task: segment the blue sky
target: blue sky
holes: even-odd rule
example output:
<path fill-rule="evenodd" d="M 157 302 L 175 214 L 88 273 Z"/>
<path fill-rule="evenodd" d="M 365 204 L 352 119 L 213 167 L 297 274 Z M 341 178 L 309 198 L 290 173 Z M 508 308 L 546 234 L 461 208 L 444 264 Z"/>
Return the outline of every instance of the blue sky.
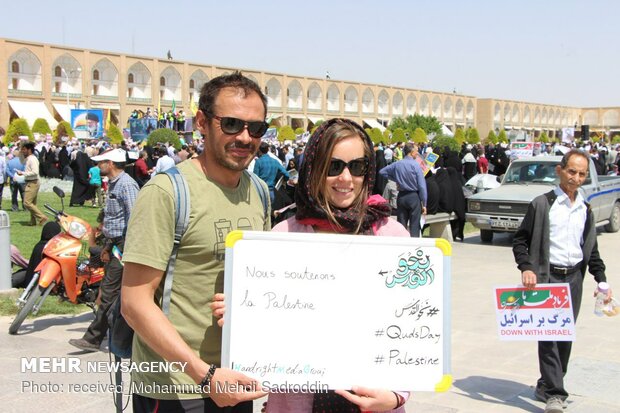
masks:
<path fill-rule="evenodd" d="M 345 80 L 450 92 L 454 89 L 466 95 L 585 107 L 620 106 L 620 26 L 617 21 L 620 11 L 620 0 L 387 0 L 381 1 L 359 0 L 273 0 L 261 2 L 246 0 L 178 0 L 174 1 L 108 0 L 97 2 L 58 0 L 5 1 L 0 37 L 164 58 L 169 48 L 175 59 L 193 62 L 322 78 L 328 70 L 332 79 Z"/>

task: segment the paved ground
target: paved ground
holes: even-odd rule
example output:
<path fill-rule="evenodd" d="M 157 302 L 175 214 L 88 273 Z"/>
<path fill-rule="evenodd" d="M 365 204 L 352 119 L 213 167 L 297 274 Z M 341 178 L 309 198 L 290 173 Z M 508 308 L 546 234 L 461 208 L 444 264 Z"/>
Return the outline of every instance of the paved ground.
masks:
<path fill-rule="evenodd" d="M 454 384 L 447 393 L 415 393 L 407 404 L 407 412 L 459 413 L 472 412 L 542 412 L 545 405 L 534 400 L 532 386 L 538 376 L 535 342 L 500 342 L 497 337 L 492 295 L 492 286 L 519 282 L 520 277 L 513 262 L 509 235 L 499 235 L 492 245 L 482 245 L 477 236 L 468 238 L 465 243 L 453 243 L 452 360 Z M 69 393 L 69 387 L 76 384 L 107 385 L 111 380 L 105 373 L 86 373 L 48 374 L 40 373 L 20 374 L 21 358 L 35 356 L 80 357 L 81 361 L 108 361 L 108 353 L 83 354 L 67 344 L 67 339 L 81 336 L 92 316 L 84 314 L 79 316 L 58 316 L 26 321 L 18 337 L 6 334 L 11 319 L 7 317 L 0 317 L 0 369 L 4 374 L 0 386 L 0 405 L 5 412 L 47 411 L 52 412 L 114 412 L 111 393 L 101 390 L 87 394 Z M 566 380 L 568 389 L 571 394 L 567 411 L 586 413 L 620 413 L 620 356 L 620 318 L 597 318 L 592 312 L 594 301 L 584 296 L 570 368 Z M 602 233 L 599 237 L 601 253 L 606 262 L 608 278 L 620 296 L 620 261 L 617 257 L 620 233 L 612 234 Z M 596 285 L 588 275 L 584 295 L 589 295 Z M 260 411 L 260 403 L 255 401 L 255 412 Z"/>

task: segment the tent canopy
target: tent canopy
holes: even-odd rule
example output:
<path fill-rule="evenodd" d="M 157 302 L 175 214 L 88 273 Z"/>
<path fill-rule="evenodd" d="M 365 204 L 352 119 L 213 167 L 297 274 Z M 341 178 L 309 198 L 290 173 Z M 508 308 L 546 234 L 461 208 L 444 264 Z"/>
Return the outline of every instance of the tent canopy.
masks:
<path fill-rule="evenodd" d="M 13 111 L 17 114 L 17 116 L 27 121 L 31 128 L 37 118 L 41 118 L 46 119 L 51 129 L 55 129 L 58 123 L 49 111 L 44 102 L 19 101 L 15 100 L 9 100 L 8 102 Z"/>
<path fill-rule="evenodd" d="M 75 109 L 75 105 L 69 105 L 58 103 L 52 103 L 52 104 L 54 108 L 62 118 L 63 120 L 67 122 L 71 122 L 71 109 Z"/>
<path fill-rule="evenodd" d="M 365 123 L 372 128 L 377 128 L 382 132 L 383 132 L 387 129 L 381 123 L 374 119 L 363 119 L 364 124 Z"/>

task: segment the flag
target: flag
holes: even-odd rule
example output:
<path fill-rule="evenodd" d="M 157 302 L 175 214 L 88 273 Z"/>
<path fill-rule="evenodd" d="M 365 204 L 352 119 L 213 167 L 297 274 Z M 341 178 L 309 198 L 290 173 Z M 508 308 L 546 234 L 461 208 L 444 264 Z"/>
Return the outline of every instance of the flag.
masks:
<path fill-rule="evenodd" d="M 193 116 L 196 116 L 196 114 L 198 110 L 198 108 L 195 101 L 194 100 L 194 94 L 192 93 L 190 97 L 190 110 Z"/>
<path fill-rule="evenodd" d="M 176 113 L 176 103 L 174 98 L 173 97 L 172 103 L 172 107 L 171 109 L 173 113 Z"/>
<path fill-rule="evenodd" d="M 111 109 L 108 109 L 107 114 L 107 116 L 105 125 L 105 129 L 108 130 L 109 130 L 111 123 Z"/>

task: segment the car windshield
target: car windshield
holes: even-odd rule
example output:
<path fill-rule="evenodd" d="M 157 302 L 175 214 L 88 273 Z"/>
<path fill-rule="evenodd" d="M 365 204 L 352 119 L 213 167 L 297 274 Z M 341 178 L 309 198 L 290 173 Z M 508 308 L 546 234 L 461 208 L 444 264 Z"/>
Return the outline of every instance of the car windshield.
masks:
<path fill-rule="evenodd" d="M 509 168 L 504 179 L 504 183 L 516 183 L 520 184 L 539 183 L 554 185 L 558 182 L 555 170 L 555 165 L 550 163 L 514 163 Z"/>

